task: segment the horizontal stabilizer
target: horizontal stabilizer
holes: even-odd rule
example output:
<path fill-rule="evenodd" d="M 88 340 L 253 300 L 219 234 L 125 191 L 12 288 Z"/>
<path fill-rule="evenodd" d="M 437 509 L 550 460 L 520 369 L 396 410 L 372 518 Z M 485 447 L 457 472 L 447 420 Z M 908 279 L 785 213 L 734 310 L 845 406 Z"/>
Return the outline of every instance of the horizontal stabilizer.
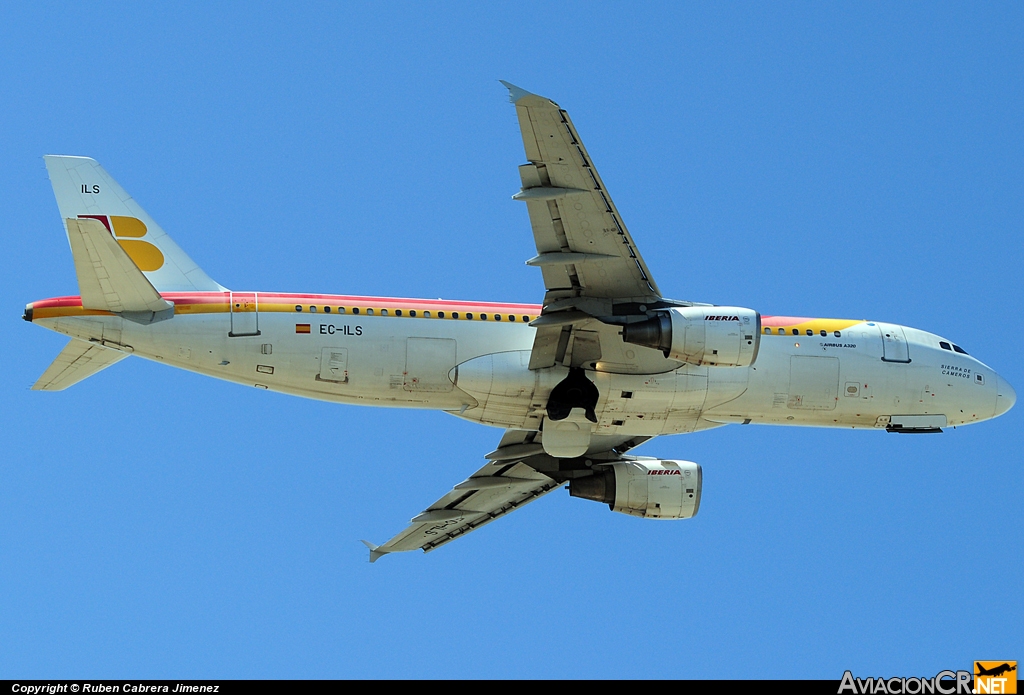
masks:
<path fill-rule="evenodd" d="M 81 295 L 83 308 L 121 313 L 127 319 L 145 323 L 172 317 L 174 304 L 164 300 L 123 248 L 100 221 L 92 219 L 69 219 L 66 223 Z"/>
<path fill-rule="evenodd" d="M 76 339 L 72 339 L 61 352 L 33 386 L 31 390 L 54 391 L 63 390 L 115 363 L 128 356 L 128 353 L 102 346 L 98 344 Z"/>

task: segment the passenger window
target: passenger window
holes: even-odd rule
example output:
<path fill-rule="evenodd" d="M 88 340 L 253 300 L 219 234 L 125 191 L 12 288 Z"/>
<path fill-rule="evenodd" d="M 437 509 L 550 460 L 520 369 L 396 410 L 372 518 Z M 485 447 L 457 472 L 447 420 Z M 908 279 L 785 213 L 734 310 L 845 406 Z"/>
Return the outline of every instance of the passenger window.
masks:
<path fill-rule="evenodd" d="M 403 315 L 403 311 L 399 309 L 400 310 L 395 310 L 395 315 L 399 317 L 400 317 Z"/>
<path fill-rule="evenodd" d="M 296 305 L 295 307 L 295 311 L 300 312 L 302 311 L 302 306 L 300 305 Z"/>
<path fill-rule="evenodd" d="M 442 311 L 438 311 L 437 314 L 438 318 L 445 318 L 445 313 Z"/>
<path fill-rule="evenodd" d="M 944 341 L 940 341 L 939 346 L 943 349 L 950 351 L 952 351 L 950 344 Z"/>
<path fill-rule="evenodd" d="M 764 329 L 764 333 L 767 334 L 771 334 L 771 328 L 769 327 L 765 327 Z"/>
<path fill-rule="evenodd" d="M 311 313 L 315 313 L 317 311 L 316 306 L 309 306 L 309 310 Z"/>
<path fill-rule="evenodd" d="M 338 313 L 341 314 L 345 314 L 346 312 L 346 311 L 345 307 L 339 307 L 338 309 Z"/>
<path fill-rule="evenodd" d="M 452 318 L 454 319 L 458 319 L 459 317 L 459 313 L 457 312 L 452 312 Z"/>
<path fill-rule="evenodd" d="M 500 321 L 501 319 L 501 315 L 499 314 L 495 314 L 494 316 L 494 320 L 496 321 Z"/>
<path fill-rule="evenodd" d="M 424 318 L 430 318 L 430 312 L 428 311 L 424 311 L 423 314 Z"/>
<path fill-rule="evenodd" d="M 792 329 L 792 335 L 797 336 L 799 335 L 799 330 L 797 329 Z"/>
<path fill-rule="evenodd" d="M 955 352 L 966 355 L 970 354 L 963 349 L 959 346 L 955 344 L 953 344 L 953 348 Z"/>
<path fill-rule="evenodd" d="M 529 322 L 530 320 L 529 316 L 523 316 L 522 319 L 523 322 Z"/>
<path fill-rule="evenodd" d="M 416 317 L 416 311 L 414 310 L 410 310 L 409 314 L 411 318 L 412 317 Z"/>
<path fill-rule="evenodd" d="M 352 311 L 352 313 L 358 315 L 360 312 L 359 308 L 353 308 Z"/>
<path fill-rule="evenodd" d="M 785 329 L 783 328 L 779 328 L 778 330 L 778 334 L 781 335 L 785 335 Z"/>
<path fill-rule="evenodd" d="M 474 314 L 466 312 L 466 317 L 468 320 L 472 320 L 473 319 L 473 315 Z"/>
<path fill-rule="evenodd" d="M 834 337 L 839 338 L 841 337 L 841 332 L 837 330 L 838 331 L 834 331 Z"/>
<path fill-rule="evenodd" d="M 368 314 L 366 315 L 372 315 L 374 314 L 374 310 L 372 308 L 368 308 L 366 313 Z"/>
<path fill-rule="evenodd" d="M 514 322 L 515 321 L 515 317 L 514 315 L 510 315 L 509 314 L 508 319 L 510 322 Z"/>
<path fill-rule="evenodd" d="M 480 317 L 481 320 L 487 320 L 487 314 L 481 314 Z"/>
<path fill-rule="evenodd" d="M 827 337 L 827 331 L 823 330 L 820 330 L 820 336 L 823 337 Z"/>
<path fill-rule="evenodd" d="M 809 336 L 813 336 L 813 330 L 809 329 L 806 330 L 806 335 Z"/>
<path fill-rule="evenodd" d="M 324 312 L 326 313 L 330 313 L 331 309 L 331 307 L 329 306 L 325 306 L 324 308 Z"/>

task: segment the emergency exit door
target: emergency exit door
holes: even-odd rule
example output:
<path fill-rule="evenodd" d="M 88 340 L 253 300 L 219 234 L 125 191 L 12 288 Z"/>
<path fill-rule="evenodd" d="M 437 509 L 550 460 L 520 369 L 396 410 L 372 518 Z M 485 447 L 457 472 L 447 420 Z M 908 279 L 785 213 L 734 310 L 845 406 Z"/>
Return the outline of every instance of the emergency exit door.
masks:
<path fill-rule="evenodd" d="M 253 336 L 260 335 L 258 323 L 258 300 L 257 293 L 229 292 L 231 325 L 229 333 L 230 337 Z"/>

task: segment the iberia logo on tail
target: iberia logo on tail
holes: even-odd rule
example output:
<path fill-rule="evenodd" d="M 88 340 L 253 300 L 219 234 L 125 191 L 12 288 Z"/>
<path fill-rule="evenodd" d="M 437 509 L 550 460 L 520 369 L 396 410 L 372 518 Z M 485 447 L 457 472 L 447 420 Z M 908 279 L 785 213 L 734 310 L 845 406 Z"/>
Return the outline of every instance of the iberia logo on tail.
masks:
<path fill-rule="evenodd" d="M 139 239 L 147 234 L 147 226 L 140 220 L 133 217 L 97 215 L 79 215 L 78 219 L 94 219 L 100 221 L 115 238 L 135 264 L 144 272 L 156 271 L 164 265 L 164 255 L 155 245 Z"/>

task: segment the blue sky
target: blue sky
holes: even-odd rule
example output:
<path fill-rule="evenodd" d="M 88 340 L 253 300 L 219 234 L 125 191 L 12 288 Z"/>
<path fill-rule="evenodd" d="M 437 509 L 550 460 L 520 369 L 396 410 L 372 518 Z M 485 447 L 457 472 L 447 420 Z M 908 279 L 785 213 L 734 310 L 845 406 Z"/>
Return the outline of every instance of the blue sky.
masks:
<path fill-rule="evenodd" d="M 7 233 L 3 235 L 0 520 L 0 677 L 626 677 L 840 677 L 846 668 L 858 675 L 929 675 L 979 659 L 1023 659 L 1021 407 L 1000 419 L 928 437 L 796 428 L 734 427 L 649 442 L 638 453 L 701 462 L 706 484 L 699 517 L 678 523 L 637 520 L 559 492 L 434 553 L 392 555 L 370 566 L 360 537 L 382 542 L 478 466 L 501 434 L 440 413 L 362 409 L 271 395 L 131 358 L 61 394 L 28 391 L 65 339 L 19 320 L 26 301 L 77 292 L 71 257 L 40 156 L 51 153 L 95 156 L 209 274 L 230 288 L 536 302 L 543 297 L 526 210 L 512 199 L 524 157 L 515 116 L 499 78 L 552 98 L 569 111 L 661 289 L 675 298 L 753 307 L 763 313 L 879 319 L 948 335 L 1024 390 L 1017 323 L 1022 286 L 1024 10 L 1019 3 L 517 4 L 260 4 L 10 3 L 0 9 L 0 148 Z"/>

